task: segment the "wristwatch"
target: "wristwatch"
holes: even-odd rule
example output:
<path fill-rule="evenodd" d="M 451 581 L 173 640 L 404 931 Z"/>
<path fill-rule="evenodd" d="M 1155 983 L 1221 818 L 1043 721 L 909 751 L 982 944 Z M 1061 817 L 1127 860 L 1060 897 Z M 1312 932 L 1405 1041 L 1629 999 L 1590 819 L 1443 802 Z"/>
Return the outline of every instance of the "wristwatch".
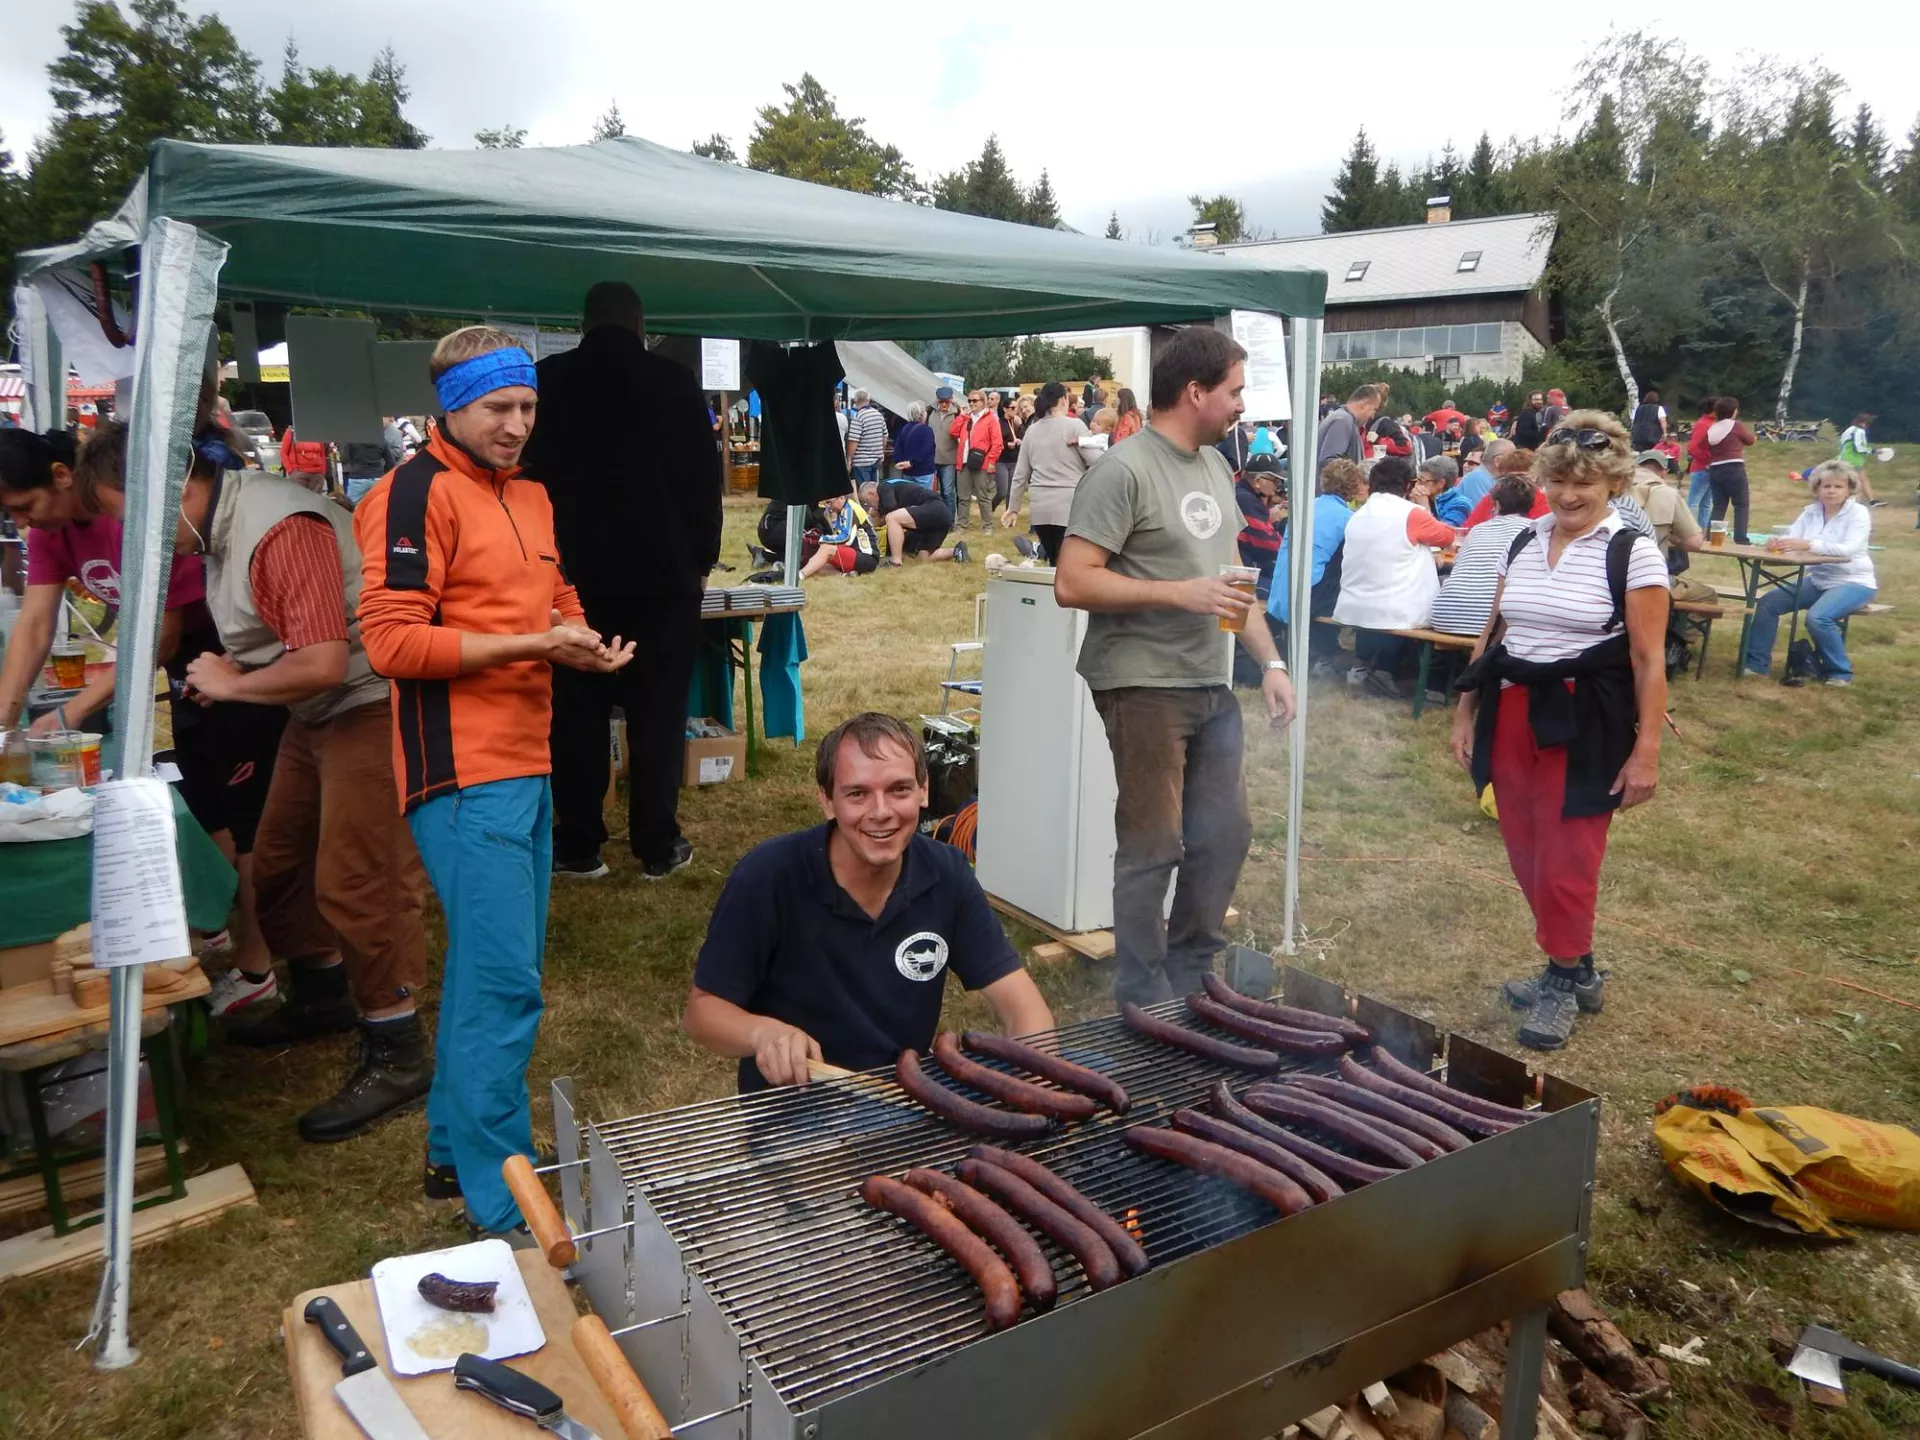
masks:
<path fill-rule="evenodd" d="M 1277 658 L 1264 663 L 1263 670 L 1268 671 L 1278 671 L 1286 674 L 1287 666 L 1284 660 Z"/>

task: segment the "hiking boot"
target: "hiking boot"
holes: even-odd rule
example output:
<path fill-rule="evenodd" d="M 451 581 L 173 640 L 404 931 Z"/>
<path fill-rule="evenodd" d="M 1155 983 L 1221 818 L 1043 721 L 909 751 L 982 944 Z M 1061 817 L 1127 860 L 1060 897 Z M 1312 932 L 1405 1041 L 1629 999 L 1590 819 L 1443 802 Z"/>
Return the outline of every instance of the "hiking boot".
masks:
<path fill-rule="evenodd" d="M 1532 1007 L 1544 982 L 1557 971 L 1567 974 L 1564 967 L 1555 967 L 1549 962 L 1539 974 L 1505 982 L 1503 989 L 1504 997 L 1514 1009 L 1525 1010 Z M 1604 988 L 1606 973 L 1596 969 L 1588 980 L 1574 980 L 1574 991 L 1580 1012 L 1590 1014 L 1601 1013 L 1604 1003 Z"/>
<path fill-rule="evenodd" d="M 432 1082 L 433 1070 L 417 1013 L 385 1020 L 359 1023 L 361 1046 L 357 1065 L 338 1094 L 300 1116 L 297 1124 L 302 1139 L 312 1143 L 329 1143 L 345 1140 L 365 1132 L 386 1118 L 418 1107 L 424 1100 Z"/>
<path fill-rule="evenodd" d="M 691 843 L 684 837 L 677 839 L 669 858 L 663 861 L 644 863 L 641 873 L 642 878 L 648 880 L 661 880 L 690 864 L 694 853 Z"/>
<path fill-rule="evenodd" d="M 289 996 L 283 1003 L 259 1017 L 228 1029 L 228 1038 L 241 1045 L 258 1048 L 273 1048 L 352 1031 L 359 1017 L 349 991 L 345 965 L 341 964 L 322 968 L 292 966 L 289 975 Z"/>
<path fill-rule="evenodd" d="M 551 867 L 552 877 L 582 880 L 593 880 L 605 877 L 611 873 L 609 868 L 597 855 L 579 859 L 554 859 Z"/>
<path fill-rule="evenodd" d="M 254 1006 L 263 1006 L 278 996 L 277 979 L 271 971 L 257 980 L 236 968 L 228 970 L 213 981 L 211 989 L 206 999 L 210 1016 L 214 1018 L 226 1017 Z"/>
<path fill-rule="evenodd" d="M 1579 1012 L 1576 983 L 1571 975 L 1549 974 L 1541 978 L 1534 1000 L 1517 1032 L 1517 1042 L 1528 1048 L 1546 1051 L 1562 1049 L 1572 1035 Z"/>
<path fill-rule="evenodd" d="M 534 1250 L 539 1247 L 524 1222 L 503 1230 L 495 1230 L 482 1227 L 469 1218 L 466 1223 L 471 1242 L 493 1239 L 504 1240 L 512 1250 Z"/>
<path fill-rule="evenodd" d="M 429 1157 L 425 1162 L 423 1178 L 423 1195 L 426 1202 L 431 1205 L 449 1204 L 462 1200 L 463 1194 L 456 1168 L 452 1163 L 437 1164 Z"/>

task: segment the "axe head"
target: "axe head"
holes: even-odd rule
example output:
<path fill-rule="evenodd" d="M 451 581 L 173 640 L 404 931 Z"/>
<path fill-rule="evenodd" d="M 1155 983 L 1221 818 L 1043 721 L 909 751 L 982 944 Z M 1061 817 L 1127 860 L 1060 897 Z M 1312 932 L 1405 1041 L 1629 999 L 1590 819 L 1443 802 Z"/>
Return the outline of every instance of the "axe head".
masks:
<path fill-rule="evenodd" d="M 1808 1382 L 1836 1390 L 1844 1391 L 1844 1382 L 1839 1356 L 1832 1351 L 1820 1348 L 1817 1342 L 1809 1343 L 1809 1332 L 1818 1331 L 1820 1327 L 1809 1326 L 1805 1329 L 1786 1367 L 1790 1373 Z"/>

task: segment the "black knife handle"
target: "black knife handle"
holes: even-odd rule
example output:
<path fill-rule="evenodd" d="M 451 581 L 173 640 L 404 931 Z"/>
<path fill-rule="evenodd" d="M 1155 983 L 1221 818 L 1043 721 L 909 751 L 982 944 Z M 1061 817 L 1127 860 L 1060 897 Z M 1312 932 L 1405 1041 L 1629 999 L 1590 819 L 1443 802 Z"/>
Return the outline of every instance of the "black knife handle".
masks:
<path fill-rule="evenodd" d="M 310 1301 L 303 1312 L 305 1321 L 319 1326 L 324 1337 L 341 1358 L 343 1378 L 378 1368 L 378 1362 L 364 1344 L 336 1302 L 323 1294 Z"/>
<path fill-rule="evenodd" d="M 545 1425 L 564 1414 L 564 1402 L 558 1394 L 536 1380 L 500 1362 L 469 1352 L 459 1356 L 454 1365 L 455 1388 L 474 1391 L 502 1408 Z"/>

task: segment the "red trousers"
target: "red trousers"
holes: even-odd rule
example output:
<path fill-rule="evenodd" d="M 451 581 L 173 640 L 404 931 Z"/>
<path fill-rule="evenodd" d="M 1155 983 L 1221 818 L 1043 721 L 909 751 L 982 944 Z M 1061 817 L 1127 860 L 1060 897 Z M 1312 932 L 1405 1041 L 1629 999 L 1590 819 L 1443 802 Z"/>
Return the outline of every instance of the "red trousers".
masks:
<path fill-rule="evenodd" d="M 1571 961 L 1591 952 L 1599 878 L 1612 812 L 1577 818 L 1562 818 L 1567 758 L 1564 747 L 1536 748 L 1528 719 L 1528 692 L 1522 685 L 1500 689 L 1492 755 L 1492 781 L 1502 837 L 1512 870 L 1535 916 L 1537 942 L 1547 957 Z"/>

